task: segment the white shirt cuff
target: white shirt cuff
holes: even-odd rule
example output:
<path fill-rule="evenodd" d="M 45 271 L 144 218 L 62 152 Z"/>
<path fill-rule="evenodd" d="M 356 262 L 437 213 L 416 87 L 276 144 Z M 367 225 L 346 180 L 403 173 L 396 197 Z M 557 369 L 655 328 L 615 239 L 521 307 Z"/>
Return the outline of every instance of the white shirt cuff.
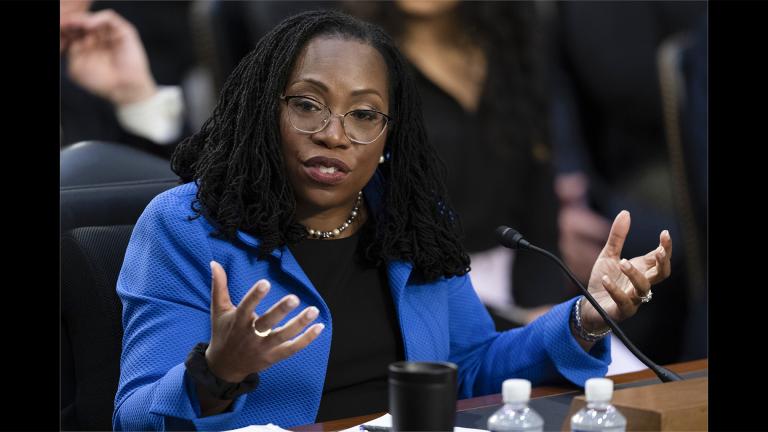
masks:
<path fill-rule="evenodd" d="M 116 113 L 119 122 L 123 128 L 134 134 L 148 139 L 158 144 L 165 145 L 175 142 L 181 134 L 183 121 L 184 104 L 180 86 L 159 86 L 157 91 L 152 97 L 139 102 L 117 107 Z"/>

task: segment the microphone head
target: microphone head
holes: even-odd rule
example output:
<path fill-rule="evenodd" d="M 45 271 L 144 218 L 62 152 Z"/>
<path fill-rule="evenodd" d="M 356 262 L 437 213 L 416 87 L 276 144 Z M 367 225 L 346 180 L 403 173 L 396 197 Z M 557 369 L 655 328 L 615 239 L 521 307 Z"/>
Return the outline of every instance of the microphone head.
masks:
<path fill-rule="evenodd" d="M 497 237 L 500 244 L 506 247 L 513 249 L 518 249 L 519 245 L 519 240 L 523 237 L 515 230 L 507 226 L 499 226 L 495 231 Z"/>
<path fill-rule="evenodd" d="M 500 242 L 501 240 L 501 239 L 507 230 L 511 229 L 510 227 L 503 225 L 496 227 L 495 233 Z"/>

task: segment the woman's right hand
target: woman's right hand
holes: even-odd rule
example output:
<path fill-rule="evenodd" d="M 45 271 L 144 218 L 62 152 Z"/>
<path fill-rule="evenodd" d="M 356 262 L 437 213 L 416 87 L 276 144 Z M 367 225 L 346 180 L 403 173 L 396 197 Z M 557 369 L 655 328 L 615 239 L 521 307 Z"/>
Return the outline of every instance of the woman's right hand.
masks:
<path fill-rule="evenodd" d="M 259 280 L 248 292 L 237 307 L 233 305 L 230 299 L 226 272 L 219 263 L 212 261 L 211 338 L 206 353 L 206 358 L 210 371 L 221 379 L 234 383 L 243 381 L 248 375 L 261 371 L 301 350 L 314 340 L 325 327 L 320 323 L 313 325 L 297 338 L 296 336 L 319 315 L 318 309 L 314 306 L 306 308 L 281 327 L 273 329 L 269 335 L 262 337 L 255 334 L 253 324 L 255 319 L 255 328 L 261 332 L 271 329 L 300 303 L 296 295 L 287 295 L 275 304 L 262 316 L 255 315 L 254 309 L 269 291 L 270 285 L 266 279 Z"/>

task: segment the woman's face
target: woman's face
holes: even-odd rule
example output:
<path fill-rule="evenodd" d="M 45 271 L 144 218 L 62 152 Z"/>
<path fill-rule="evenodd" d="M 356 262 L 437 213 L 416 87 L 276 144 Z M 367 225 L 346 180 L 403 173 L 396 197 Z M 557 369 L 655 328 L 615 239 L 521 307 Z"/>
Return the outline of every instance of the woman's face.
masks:
<path fill-rule="evenodd" d="M 374 141 L 368 144 L 360 144 L 350 141 L 337 114 L 343 115 L 351 110 L 374 110 L 389 115 L 389 107 L 386 62 L 375 48 L 361 42 L 330 37 L 318 37 L 310 41 L 299 56 L 284 92 L 285 97 L 304 96 L 327 106 L 333 114 L 328 124 L 320 132 L 310 133 L 300 132 L 293 127 L 289 119 L 289 105 L 285 102 L 280 103 L 280 128 L 287 175 L 296 194 L 297 208 L 300 212 L 317 212 L 338 209 L 349 212 L 357 195 L 372 177 L 384 148 L 387 134 L 386 130 Z"/>

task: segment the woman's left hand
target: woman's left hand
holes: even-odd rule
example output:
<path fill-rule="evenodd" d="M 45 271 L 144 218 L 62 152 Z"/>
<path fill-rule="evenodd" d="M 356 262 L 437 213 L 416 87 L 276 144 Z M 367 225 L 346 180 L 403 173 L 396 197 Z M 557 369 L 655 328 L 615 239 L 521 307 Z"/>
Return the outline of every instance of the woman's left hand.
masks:
<path fill-rule="evenodd" d="M 589 282 L 589 291 L 614 321 L 620 322 L 634 315 L 642 303 L 643 298 L 650 294 L 651 286 L 664 280 L 670 275 L 671 269 L 672 240 L 667 229 L 661 232 L 659 246 L 646 254 L 629 260 L 621 259 L 621 252 L 630 227 L 630 213 L 622 210 L 613 222 L 608 239 L 593 267 Z M 606 323 L 589 302 L 583 299 L 581 314 L 583 328 L 592 333 L 598 333 L 608 328 Z"/>

